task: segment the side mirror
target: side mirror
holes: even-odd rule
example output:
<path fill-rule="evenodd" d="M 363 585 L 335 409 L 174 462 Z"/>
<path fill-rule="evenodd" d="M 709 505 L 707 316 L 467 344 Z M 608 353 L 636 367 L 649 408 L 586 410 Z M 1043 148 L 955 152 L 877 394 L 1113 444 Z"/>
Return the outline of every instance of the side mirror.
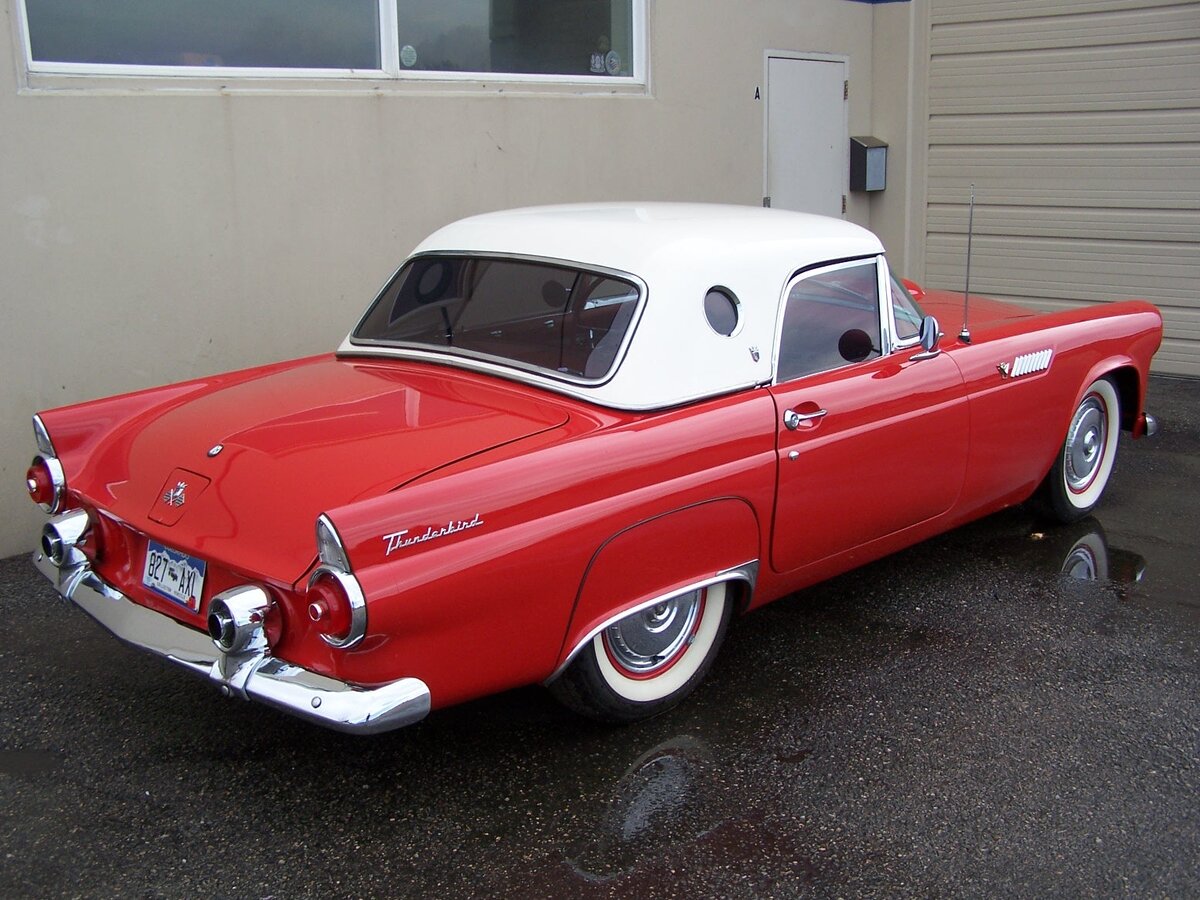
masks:
<path fill-rule="evenodd" d="M 927 315 L 922 320 L 919 332 L 920 343 L 923 349 L 927 352 L 933 351 L 936 347 L 940 334 L 939 324 L 935 317 Z"/>
<path fill-rule="evenodd" d="M 914 360 L 928 359 L 936 356 L 941 352 L 937 347 L 940 336 L 940 327 L 935 317 L 926 315 L 922 320 L 919 331 L 919 340 L 923 351 L 910 358 Z"/>

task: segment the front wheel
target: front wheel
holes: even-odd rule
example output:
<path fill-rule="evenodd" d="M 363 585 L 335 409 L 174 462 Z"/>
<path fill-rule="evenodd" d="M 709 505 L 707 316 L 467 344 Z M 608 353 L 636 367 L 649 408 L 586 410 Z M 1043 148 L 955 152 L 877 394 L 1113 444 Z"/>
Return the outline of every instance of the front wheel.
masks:
<path fill-rule="evenodd" d="M 1107 378 L 1101 378 L 1089 386 L 1073 415 L 1063 445 L 1043 487 L 1044 508 L 1054 518 L 1066 524 L 1083 518 L 1096 506 L 1108 482 L 1115 459 L 1119 429 L 1119 399 L 1113 383 Z"/>
<path fill-rule="evenodd" d="M 560 702 L 579 713 L 603 721 L 623 723 L 649 718 L 678 704 L 699 684 L 711 665 L 727 629 L 732 606 L 726 584 L 720 583 L 675 597 L 637 611 L 604 628 L 581 651 L 550 688 Z"/>

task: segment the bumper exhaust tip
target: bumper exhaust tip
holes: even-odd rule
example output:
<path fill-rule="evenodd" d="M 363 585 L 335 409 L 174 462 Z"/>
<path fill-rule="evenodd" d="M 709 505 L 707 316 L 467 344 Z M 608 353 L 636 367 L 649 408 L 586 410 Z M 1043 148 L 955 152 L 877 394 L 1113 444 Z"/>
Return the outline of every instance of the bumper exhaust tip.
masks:
<path fill-rule="evenodd" d="M 219 650 L 227 654 L 262 651 L 268 648 L 264 627 L 265 618 L 274 604 L 270 596 L 262 587 L 246 585 L 219 594 L 210 601 L 208 617 L 206 621 L 208 633 Z"/>
<path fill-rule="evenodd" d="M 73 557 L 73 551 L 88 529 L 89 521 L 87 513 L 83 510 L 74 510 L 53 518 L 44 525 L 40 541 L 42 553 L 56 566 L 61 568 L 79 561 Z"/>

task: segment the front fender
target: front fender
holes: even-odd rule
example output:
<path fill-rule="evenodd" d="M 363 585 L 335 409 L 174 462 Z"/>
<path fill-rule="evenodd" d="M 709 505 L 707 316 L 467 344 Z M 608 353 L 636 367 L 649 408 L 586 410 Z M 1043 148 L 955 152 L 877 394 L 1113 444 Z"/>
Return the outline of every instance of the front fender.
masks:
<path fill-rule="evenodd" d="M 656 516 L 620 531 L 603 543 L 593 556 L 585 572 L 554 671 L 558 673 L 580 648 L 604 626 L 622 613 L 681 590 L 717 580 L 724 573 L 742 570 L 728 577 L 751 580 L 760 547 L 759 523 L 751 505 L 742 499 L 729 497 L 707 501 Z"/>

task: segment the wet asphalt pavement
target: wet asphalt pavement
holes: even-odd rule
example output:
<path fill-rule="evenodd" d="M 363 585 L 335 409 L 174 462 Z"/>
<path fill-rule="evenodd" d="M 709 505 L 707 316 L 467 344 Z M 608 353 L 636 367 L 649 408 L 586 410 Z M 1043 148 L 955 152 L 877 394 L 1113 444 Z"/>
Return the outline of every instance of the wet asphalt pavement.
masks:
<path fill-rule="evenodd" d="M 1046 528 L 1024 509 L 1002 513 L 739 619 L 705 685 L 681 708 L 643 725 L 609 729 L 572 717 L 536 687 L 437 712 L 415 727 L 372 738 L 341 736 L 240 701 L 228 701 L 197 679 L 121 645 L 51 591 L 24 556 L 0 562 L 0 897 L 666 896 L 1198 896 L 1200 885 L 1200 382 L 1156 378 L 1148 402 L 1164 429 L 1154 441 L 1122 441 L 1115 476 L 1095 517 L 1073 528 Z"/>

